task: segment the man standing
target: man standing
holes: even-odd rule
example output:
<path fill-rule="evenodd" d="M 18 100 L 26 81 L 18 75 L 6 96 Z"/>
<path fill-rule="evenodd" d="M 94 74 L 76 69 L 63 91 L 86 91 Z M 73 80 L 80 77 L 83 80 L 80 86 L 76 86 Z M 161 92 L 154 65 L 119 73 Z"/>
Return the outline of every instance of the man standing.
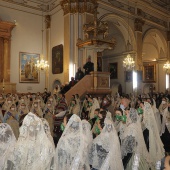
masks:
<path fill-rule="evenodd" d="M 76 71 L 75 79 L 76 81 L 80 81 L 84 76 L 84 74 L 81 70 L 81 67 L 79 67 L 77 73 Z"/>
<path fill-rule="evenodd" d="M 87 62 L 83 67 L 85 70 L 85 75 L 87 75 L 92 71 L 94 71 L 94 64 L 95 63 L 91 62 L 91 57 L 88 57 L 88 61 Z"/>

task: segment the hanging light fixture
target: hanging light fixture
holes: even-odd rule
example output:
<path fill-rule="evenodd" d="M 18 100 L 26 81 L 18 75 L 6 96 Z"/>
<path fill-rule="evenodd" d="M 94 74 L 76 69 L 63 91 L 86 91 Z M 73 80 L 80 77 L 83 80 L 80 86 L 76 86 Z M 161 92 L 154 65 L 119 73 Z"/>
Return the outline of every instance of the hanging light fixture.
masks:
<path fill-rule="evenodd" d="M 133 69 L 135 65 L 135 62 L 129 53 L 127 56 L 123 61 L 123 67 L 127 69 L 128 70 L 132 70 Z"/>
<path fill-rule="evenodd" d="M 41 60 L 39 61 L 38 59 L 36 66 L 37 70 L 42 71 L 47 71 L 49 67 L 48 61 L 46 61 L 44 60 L 43 49 L 43 30 L 44 32 L 43 25 L 43 17 L 44 19 L 43 13 L 44 9 L 43 8 L 44 2 L 43 0 L 42 9 L 42 31 L 41 29 L 42 33 L 42 53 L 40 57 Z"/>
<path fill-rule="evenodd" d="M 170 64 L 168 60 L 164 65 L 163 67 L 164 71 L 168 74 L 170 74 Z"/>
<path fill-rule="evenodd" d="M 124 57 L 123 63 L 123 67 L 127 70 L 132 70 L 134 68 L 135 64 L 135 62 L 131 56 L 130 53 L 128 53 L 126 57 L 125 59 Z M 128 15 L 128 38 L 127 42 L 128 50 L 129 51 L 129 44 L 130 46 L 129 37 L 129 12 Z M 128 8 L 129 6 L 129 0 L 128 1 Z"/>

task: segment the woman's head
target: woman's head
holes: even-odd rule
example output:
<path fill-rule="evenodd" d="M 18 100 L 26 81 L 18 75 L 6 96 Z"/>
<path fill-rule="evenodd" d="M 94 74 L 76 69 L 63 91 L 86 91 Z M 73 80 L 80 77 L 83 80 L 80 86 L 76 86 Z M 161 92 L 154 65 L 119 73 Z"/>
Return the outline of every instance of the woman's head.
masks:
<path fill-rule="evenodd" d="M 67 124 L 73 114 L 69 114 L 65 115 L 65 116 L 63 120 L 63 123 L 66 128 L 66 126 Z"/>

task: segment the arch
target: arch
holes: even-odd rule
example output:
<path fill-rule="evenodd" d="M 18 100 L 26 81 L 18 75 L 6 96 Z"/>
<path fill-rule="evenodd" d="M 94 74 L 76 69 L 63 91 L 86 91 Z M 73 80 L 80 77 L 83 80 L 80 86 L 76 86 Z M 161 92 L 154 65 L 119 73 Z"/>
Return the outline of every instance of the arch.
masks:
<path fill-rule="evenodd" d="M 132 50 L 135 51 L 136 51 L 136 41 L 135 37 L 134 32 L 132 29 L 124 19 L 112 13 L 108 13 L 103 15 L 98 19 L 101 20 L 105 20 L 105 21 L 109 19 L 113 19 L 118 22 L 116 23 L 118 24 L 114 24 L 122 34 L 125 40 L 126 43 L 126 37 L 125 39 L 126 35 L 130 34 L 129 35 L 129 40 L 132 45 Z"/>
<path fill-rule="evenodd" d="M 152 37 L 157 45 L 158 49 L 158 55 L 161 55 L 159 54 L 164 52 L 167 58 L 167 42 L 165 38 L 161 32 L 157 29 L 153 29 L 153 28 L 148 30 L 144 33 L 143 38 L 143 46 L 145 42 L 145 41 L 148 36 L 152 36 Z"/>
<path fill-rule="evenodd" d="M 61 88 L 61 81 L 59 79 L 55 79 L 53 82 L 52 87 L 53 90 L 56 86 L 57 85 L 59 85 Z"/>

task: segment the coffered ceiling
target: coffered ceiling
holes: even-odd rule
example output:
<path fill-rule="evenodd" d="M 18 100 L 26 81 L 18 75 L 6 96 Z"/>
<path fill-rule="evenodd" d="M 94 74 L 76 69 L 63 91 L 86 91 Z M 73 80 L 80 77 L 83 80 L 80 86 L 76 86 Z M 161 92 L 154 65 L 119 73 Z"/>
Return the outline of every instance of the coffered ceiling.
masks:
<path fill-rule="evenodd" d="M 7 2 L 13 4 L 20 5 L 18 6 L 28 7 L 28 8 L 37 10 L 42 11 L 42 10 L 47 12 L 52 10 L 58 6 L 60 1 L 61 0 L 3 0 L 1 1 Z"/>
<path fill-rule="evenodd" d="M 59 4 L 61 0 L 1 0 L 10 3 L 15 4 L 37 10 L 42 11 L 42 9 L 47 12 L 51 11 L 56 8 Z M 134 0 L 129 0 L 130 3 L 131 2 L 144 2 L 148 5 L 158 9 L 163 12 L 168 13 L 166 12 L 170 12 L 170 0 Z M 116 6 L 121 4 L 122 0 L 109 0 L 107 1 L 112 3 L 111 4 Z M 105 1 L 107 0 L 102 0 Z"/>

